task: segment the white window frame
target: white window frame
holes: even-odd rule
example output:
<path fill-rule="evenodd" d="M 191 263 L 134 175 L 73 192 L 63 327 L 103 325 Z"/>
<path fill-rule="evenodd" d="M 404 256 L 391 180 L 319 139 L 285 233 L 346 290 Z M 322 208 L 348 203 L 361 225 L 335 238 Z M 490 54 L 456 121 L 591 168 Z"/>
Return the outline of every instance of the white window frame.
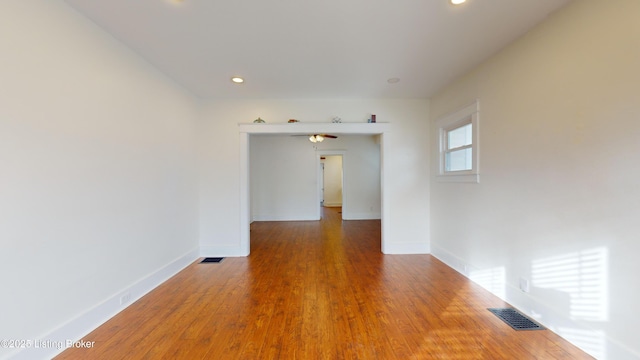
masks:
<path fill-rule="evenodd" d="M 477 101 L 461 109 L 446 115 L 437 120 L 439 132 L 439 173 L 436 179 L 440 182 L 468 182 L 479 183 L 479 142 L 478 138 L 479 116 L 479 102 Z M 472 144 L 467 147 L 455 148 L 458 150 L 470 147 L 472 150 L 472 170 L 446 171 L 445 161 L 447 150 L 447 136 L 448 132 L 468 124 L 472 124 Z"/>

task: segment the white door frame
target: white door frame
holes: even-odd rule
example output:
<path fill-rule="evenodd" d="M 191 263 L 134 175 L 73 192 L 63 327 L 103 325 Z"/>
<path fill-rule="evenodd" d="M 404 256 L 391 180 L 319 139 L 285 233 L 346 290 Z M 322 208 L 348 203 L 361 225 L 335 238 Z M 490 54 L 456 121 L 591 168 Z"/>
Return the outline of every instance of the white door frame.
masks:
<path fill-rule="evenodd" d="M 248 256 L 250 252 L 250 175 L 249 171 L 250 151 L 250 134 L 294 134 L 298 135 L 320 133 L 365 135 L 380 135 L 380 166 L 381 188 L 381 251 L 385 253 L 385 228 L 386 219 L 385 202 L 385 169 L 384 162 L 387 150 L 384 145 L 384 136 L 389 132 L 390 124 L 386 123 L 301 123 L 291 124 L 284 123 L 280 124 L 239 124 L 240 164 L 240 226 L 239 251 L 241 256 Z"/>
<path fill-rule="evenodd" d="M 316 152 L 317 164 L 316 168 L 320 171 L 321 156 L 342 156 L 342 211 L 343 215 L 347 203 L 346 198 L 347 190 L 345 190 L 346 179 L 346 175 L 345 160 L 347 152 L 346 150 L 317 150 Z M 319 182 L 319 187 L 317 193 L 318 199 L 317 197 L 316 203 L 319 204 L 321 199 L 321 193 L 320 185 L 325 181 Z M 321 219 L 321 209 L 318 205 L 318 210 L 317 217 Z M 318 172 L 317 177 L 319 179 L 324 175 Z M 322 186 L 325 187 L 324 183 Z"/>

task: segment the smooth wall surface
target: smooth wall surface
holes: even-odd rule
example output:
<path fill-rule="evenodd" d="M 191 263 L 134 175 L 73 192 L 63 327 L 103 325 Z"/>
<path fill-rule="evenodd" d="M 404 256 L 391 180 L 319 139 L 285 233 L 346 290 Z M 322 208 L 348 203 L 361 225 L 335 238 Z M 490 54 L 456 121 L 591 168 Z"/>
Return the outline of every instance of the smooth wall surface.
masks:
<path fill-rule="evenodd" d="M 324 206 L 331 207 L 339 207 L 343 205 L 343 155 L 329 155 L 322 158 L 321 162 L 323 163 L 322 170 L 322 187 L 321 191 L 323 194 L 321 198 Z M 367 179 L 367 184 L 374 184 L 374 190 L 367 194 L 371 204 L 370 210 L 373 212 L 373 208 L 375 203 L 375 210 L 380 214 L 380 178 L 379 149 L 377 146 L 371 151 L 364 154 L 376 160 L 368 162 L 358 162 L 355 164 L 365 164 L 371 166 L 370 174 L 374 175 Z M 369 217 L 372 218 L 379 218 L 379 214 L 377 217 Z M 375 137 L 372 142 L 375 144 Z M 326 144 L 331 146 L 331 143 Z"/>
<path fill-rule="evenodd" d="M 306 146 L 309 142 L 306 137 L 293 137 L 288 135 L 272 136 L 265 136 L 255 135 L 250 137 L 250 148 L 251 152 L 250 167 L 251 203 L 252 221 L 295 220 L 317 220 L 318 208 L 317 199 L 317 174 L 315 152 L 312 146 Z"/>
<path fill-rule="evenodd" d="M 348 200 L 343 212 L 343 219 L 380 219 L 381 206 L 380 193 L 380 149 L 373 135 L 341 135 L 336 139 L 328 139 L 320 143 L 311 143 L 306 136 L 282 135 L 278 136 L 260 135 L 252 135 L 251 140 L 251 197 L 252 219 L 261 221 L 278 220 L 319 220 L 319 181 L 318 156 L 333 151 L 344 152 L 344 170 L 347 175 L 344 188 L 345 196 Z M 340 194 L 327 194 L 326 188 L 332 189 L 331 184 L 325 184 L 325 202 L 329 205 L 342 202 L 341 173 L 336 173 L 332 177 L 340 187 Z M 342 162 L 338 156 L 338 164 L 330 163 L 325 165 L 325 172 L 337 171 L 342 172 Z M 332 165 L 338 168 L 333 170 Z"/>
<path fill-rule="evenodd" d="M 381 179 L 382 186 L 388 189 L 380 201 L 388 223 L 383 230 L 389 243 L 388 253 L 412 253 L 429 251 L 428 229 L 429 209 L 428 185 L 429 181 L 428 163 L 429 100 L 366 100 L 362 99 L 340 100 L 272 100 L 236 100 L 212 101 L 207 104 L 199 131 L 200 137 L 200 242 L 203 255 L 211 256 L 234 255 L 242 254 L 240 239 L 240 188 L 239 184 L 240 164 L 240 139 L 238 123 L 250 123 L 259 116 L 269 123 L 285 123 L 291 118 L 306 122 L 330 122 L 334 116 L 340 116 L 344 122 L 365 122 L 372 112 L 376 114 L 379 122 L 389 122 L 392 129 L 384 138 L 387 158 L 381 154 L 387 176 Z"/>
<path fill-rule="evenodd" d="M 0 5 L 0 186 L 0 272 L 3 276 L 0 300 L 0 339 L 47 340 L 46 335 L 125 290 L 135 283 L 197 248 L 197 189 L 194 149 L 198 104 L 177 86 L 93 24 L 60 1 L 2 1 Z M 2 348 L 0 358 L 7 356 L 13 350 Z M 24 358 L 38 358 L 25 354 Z"/>
<path fill-rule="evenodd" d="M 441 183 L 432 178 L 432 251 L 436 255 L 538 319 L 555 331 L 600 359 L 639 359 L 640 351 L 637 330 L 640 325 L 640 288 L 637 281 L 640 265 L 636 257 L 640 250 L 638 219 L 640 204 L 640 188 L 636 177 L 640 175 L 640 25 L 640 2 L 636 0 L 580 0 L 571 3 L 521 39 L 439 93 L 431 102 L 432 121 L 479 98 L 480 108 L 480 184 Z M 437 141 L 432 134 L 432 173 L 436 174 Z M 530 284 L 529 294 L 520 290 L 521 279 Z"/>

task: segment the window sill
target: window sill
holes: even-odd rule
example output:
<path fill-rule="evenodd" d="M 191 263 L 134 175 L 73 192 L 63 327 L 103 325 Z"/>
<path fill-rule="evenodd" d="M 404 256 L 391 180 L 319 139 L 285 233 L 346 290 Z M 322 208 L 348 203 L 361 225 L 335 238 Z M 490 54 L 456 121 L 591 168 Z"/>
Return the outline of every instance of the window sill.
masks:
<path fill-rule="evenodd" d="M 436 182 L 462 183 L 479 183 L 479 174 L 443 174 L 436 176 Z"/>

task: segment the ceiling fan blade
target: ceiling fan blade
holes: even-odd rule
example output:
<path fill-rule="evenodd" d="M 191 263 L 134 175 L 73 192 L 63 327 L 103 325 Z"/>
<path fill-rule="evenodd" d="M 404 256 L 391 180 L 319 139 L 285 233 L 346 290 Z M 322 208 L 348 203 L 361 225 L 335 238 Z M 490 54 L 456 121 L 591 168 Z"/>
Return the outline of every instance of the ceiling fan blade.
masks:
<path fill-rule="evenodd" d="M 338 137 L 339 136 L 328 134 L 306 134 L 308 135 L 302 134 L 294 134 L 289 136 L 302 136 L 307 137 L 319 135 L 325 138 L 332 138 L 334 139 Z"/>

